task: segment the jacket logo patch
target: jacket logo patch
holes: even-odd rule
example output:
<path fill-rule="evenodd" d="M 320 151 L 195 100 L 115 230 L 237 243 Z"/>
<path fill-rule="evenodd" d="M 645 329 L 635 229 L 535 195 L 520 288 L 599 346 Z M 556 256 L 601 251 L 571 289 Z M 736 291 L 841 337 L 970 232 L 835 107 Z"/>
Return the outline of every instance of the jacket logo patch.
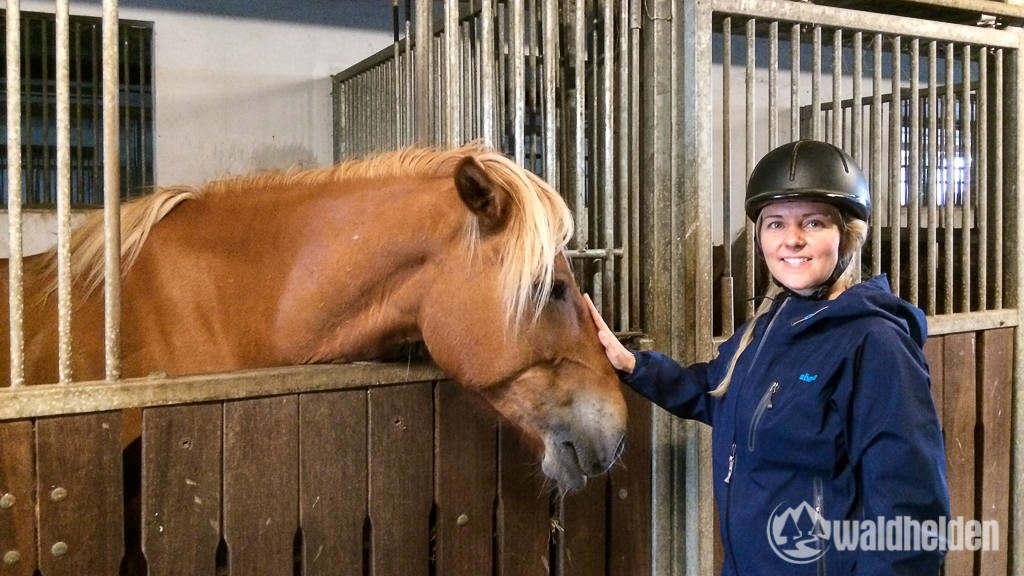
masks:
<path fill-rule="evenodd" d="M 812 375 L 808 373 L 802 373 L 799 378 L 801 381 L 808 382 L 812 382 L 816 380 L 818 376 L 819 375 Z"/>

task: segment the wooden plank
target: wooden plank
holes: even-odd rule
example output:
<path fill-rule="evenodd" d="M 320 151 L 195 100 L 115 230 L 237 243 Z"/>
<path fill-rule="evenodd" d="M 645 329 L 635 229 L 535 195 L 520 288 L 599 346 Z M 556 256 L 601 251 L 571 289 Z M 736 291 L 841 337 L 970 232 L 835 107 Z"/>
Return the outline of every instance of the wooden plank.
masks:
<path fill-rule="evenodd" d="M 430 512 L 432 507 L 433 386 L 428 383 L 369 390 L 369 505 L 372 528 L 372 574 L 400 574 L 404 576 L 428 576 L 430 568 Z"/>
<path fill-rule="evenodd" d="M 566 495 L 563 500 L 561 514 L 560 555 L 561 569 L 558 573 L 567 576 L 583 576 L 606 574 L 606 513 L 608 489 L 608 475 L 603 475 L 589 479 L 584 489 L 577 493 Z"/>
<path fill-rule="evenodd" d="M 36 544 L 34 434 L 33 424 L 30 420 L 0 424 L 0 576 L 31 576 L 36 568 Z"/>
<path fill-rule="evenodd" d="M 142 416 L 142 547 L 146 557 L 150 576 L 186 574 L 214 575 L 216 551 L 221 537 L 221 441 L 223 408 L 219 403 L 144 409 Z"/>
<path fill-rule="evenodd" d="M 610 513 L 606 530 L 608 536 L 609 554 L 608 575 L 629 574 L 635 576 L 650 576 L 651 534 L 651 403 L 629 388 L 623 387 L 628 413 L 626 445 L 619 463 L 610 470 Z"/>
<path fill-rule="evenodd" d="M 299 418 L 300 449 L 299 488 L 299 514 L 303 537 L 303 576 L 322 575 L 363 576 L 363 534 L 367 516 L 367 425 L 367 400 L 365 391 L 343 391 L 300 395 Z"/>
<path fill-rule="evenodd" d="M 36 424 L 37 483 L 36 487 L 39 519 L 38 546 L 40 571 L 47 576 L 113 575 L 117 574 L 124 550 L 121 438 L 122 417 L 119 411 L 94 414 L 41 419 Z"/>
<path fill-rule="evenodd" d="M 979 461 L 980 478 L 976 479 L 981 485 L 981 521 L 995 521 L 1003 532 L 1009 525 L 1009 495 L 1011 491 L 1010 476 L 1012 438 L 1011 433 L 1013 349 L 1013 328 L 981 332 L 979 346 L 982 379 L 978 396 L 981 434 Z M 1006 576 L 1008 572 L 1008 547 L 1001 542 L 998 550 L 981 550 L 979 559 L 981 576 Z"/>
<path fill-rule="evenodd" d="M 975 332 L 945 336 L 944 348 L 944 377 L 943 410 L 947 463 L 947 479 L 949 484 L 951 503 L 951 517 L 975 518 L 974 489 L 976 404 L 975 381 Z M 950 551 L 946 557 L 946 574 L 952 576 L 973 573 L 974 553 L 968 550 Z"/>
<path fill-rule="evenodd" d="M 931 391 L 939 422 L 944 428 L 943 413 L 943 403 L 944 371 L 945 367 L 943 359 L 944 341 L 944 337 L 929 337 L 924 345 L 923 350 L 925 356 L 929 367 L 931 384 Z"/>
<path fill-rule="evenodd" d="M 437 503 L 437 546 L 436 562 L 438 574 L 474 576 L 493 573 L 493 550 L 494 516 L 497 493 L 497 415 L 475 394 L 460 388 L 451 381 L 438 383 L 436 390 L 436 440 L 435 499 Z"/>
<path fill-rule="evenodd" d="M 499 427 L 499 499 L 498 528 L 500 573 L 519 576 L 548 575 L 550 558 L 549 547 L 552 532 L 559 530 L 561 526 L 552 521 L 549 491 L 544 482 L 544 477 L 539 468 L 539 446 L 534 446 L 509 424 L 502 422 Z"/>
<path fill-rule="evenodd" d="M 297 483 L 298 453 L 298 401 L 295 395 L 224 403 L 223 419 L 223 531 L 228 550 L 228 571 L 231 576 L 276 576 L 293 573 L 294 543 L 298 525 L 298 487 Z"/>

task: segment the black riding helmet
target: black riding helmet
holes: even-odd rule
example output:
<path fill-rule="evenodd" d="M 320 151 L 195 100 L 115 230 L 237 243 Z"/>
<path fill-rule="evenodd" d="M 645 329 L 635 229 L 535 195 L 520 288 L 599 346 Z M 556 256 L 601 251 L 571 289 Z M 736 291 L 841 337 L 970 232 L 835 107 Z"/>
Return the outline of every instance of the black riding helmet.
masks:
<path fill-rule="evenodd" d="M 796 199 L 819 201 L 834 205 L 843 212 L 868 222 L 870 211 L 870 194 L 866 180 L 855 160 L 839 148 L 827 143 L 813 140 L 800 140 L 780 146 L 769 152 L 758 162 L 749 179 L 746 191 L 745 210 L 748 217 L 756 223 L 761 209 L 769 203 L 777 200 Z"/>

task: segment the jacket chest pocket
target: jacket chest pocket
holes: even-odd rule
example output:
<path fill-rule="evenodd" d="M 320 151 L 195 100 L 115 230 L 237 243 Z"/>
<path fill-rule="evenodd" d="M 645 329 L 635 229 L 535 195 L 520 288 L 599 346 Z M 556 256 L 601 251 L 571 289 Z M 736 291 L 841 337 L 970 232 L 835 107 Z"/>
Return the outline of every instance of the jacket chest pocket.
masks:
<path fill-rule="evenodd" d="M 746 431 L 746 448 L 749 453 L 756 452 L 772 460 L 800 462 L 805 462 L 815 459 L 817 455 L 830 453 L 833 433 L 839 429 L 838 414 L 832 404 L 832 384 L 829 373 L 811 374 L 805 373 L 799 376 L 772 379 L 757 398 Z"/>
<path fill-rule="evenodd" d="M 758 428 L 767 412 L 774 409 L 775 405 L 776 396 L 779 392 L 781 385 L 779 381 L 773 381 L 761 397 L 755 409 L 749 428 L 747 444 L 748 451 L 753 452 L 756 450 Z"/>

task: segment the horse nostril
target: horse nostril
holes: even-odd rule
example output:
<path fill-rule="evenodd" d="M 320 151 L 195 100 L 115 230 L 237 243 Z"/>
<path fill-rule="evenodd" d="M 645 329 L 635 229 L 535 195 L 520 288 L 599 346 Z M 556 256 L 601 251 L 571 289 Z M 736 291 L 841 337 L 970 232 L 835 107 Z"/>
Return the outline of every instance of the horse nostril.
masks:
<path fill-rule="evenodd" d="M 618 460 L 621 456 L 624 450 L 625 446 L 625 436 L 621 436 L 615 451 L 613 460 Z"/>

